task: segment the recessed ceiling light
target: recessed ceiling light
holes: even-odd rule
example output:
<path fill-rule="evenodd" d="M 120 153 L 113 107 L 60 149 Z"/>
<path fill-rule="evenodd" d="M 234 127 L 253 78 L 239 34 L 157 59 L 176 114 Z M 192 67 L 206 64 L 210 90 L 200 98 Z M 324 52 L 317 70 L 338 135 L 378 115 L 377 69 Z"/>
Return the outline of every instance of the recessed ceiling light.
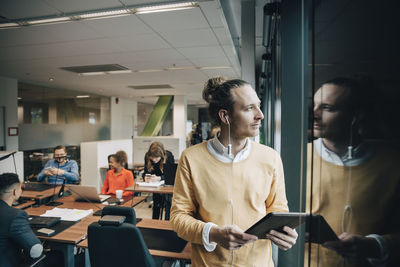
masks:
<path fill-rule="evenodd" d="M 164 69 L 167 70 L 188 70 L 197 69 L 197 67 L 193 66 L 187 66 L 183 67 L 171 67 Z"/>
<path fill-rule="evenodd" d="M 184 2 L 182 3 L 165 4 L 142 7 L 135 8 L 135 13 L 138 14 L 154 13 L 159 12 L 173 11 L 187 9 L 194 8 L 198 6 L 198 2 Z"/>
<path fill-rule="evenodd" d="M 212 69 L 228 69 L 233 67 L 230 66 L 208 66 L 204 67 L 200 67 L 199 69 L 203 70 Z"/>
<path fill-rule="evenodd" d="M 19 100 L 23 99 L 21 97 L 17 97 L 18 101 Z"/>
<path fill-rule="evenodd" d="M 70 21 L 70 18 L 68 17 L 55 17 L 53 18 L 43 19 L 39 19 L 26 21 L 27 25 L 47 24 L 50 23 L 58 23 L 63 22 Z"/>
<path fill-rule="evenodd" d="M 146 70 L 138 70 L 134 72 L 138 72 L 141 73 L 152 72 L 159 72 L 164 70 L 160 69 L 148 69 Z"/>
<path fill-rule="evenodd" d="M 53 82 L 55 80 L 54 77 L 49 77 L 48 81 L 49 80 L 51 82 Z"/>
<path fill-rule="evenodd" d="M 133 5 L 121 7 L 97 10 L 90 10 L 82 12 L 63 13 L 62 16 L 54 16 L 38 17 L 24 18 L 13 20 L 9 20 L 8 22 L 0 23 L 0 29 L 1 29 L 30 26 L 37 25 L 41 25 L 58 23 L 83 20 L 94 19 L 109 18 L 122 16 L 134 14 L 142 14 L 149 13 L 170 11 L 181 10 L 198 7 L 198 2 L 194 1 L 187 1 L 189 2 L 174 3 L 170 4 L 148 5 Z"/>
<path fill-rule="evenodd" d="M 126 70 L 120 70 L 110 71 L 104 72 L 107 74 L 119 74 L 132 73 L 132 70 L 128 70 L 130 69 Z"/>
<path fill-rule="evenodd" d="M 76 98 L 88 98 L 91 96 L 87 95 L 80 95 L 76 96 Z"/>
<path fill-rule="evenodd" d="M 100 75 L 104 75 L 107 73 L 105 72 L 87 72 L 85 73 L 80 73 L 77 75 L 84 76 L 89 76 Z"/>

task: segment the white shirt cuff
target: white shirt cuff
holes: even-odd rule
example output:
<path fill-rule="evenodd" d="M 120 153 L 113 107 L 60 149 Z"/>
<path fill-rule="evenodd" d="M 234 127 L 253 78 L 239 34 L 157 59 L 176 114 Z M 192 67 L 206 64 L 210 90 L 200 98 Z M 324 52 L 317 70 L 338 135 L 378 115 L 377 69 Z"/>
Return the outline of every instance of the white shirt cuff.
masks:
<path fill-rule="evenodd" d="M 376 258 L 367 258 L 367 259 L 372 266 L 380 267 L 384 267 L 387 266 L 388 254 L 388 249 L 386 240 L 380 235 L 375 234 L 371 234 L 366 236 L 368 238 L 374 238 L 377 242 L 380 249 L 380 257 Z"/>
<path fill-rule="evenodd" d="M 43 251 L 43 247 L 42 244 L 35 244 L 35 245 L 31 247 L 30 252 L 30 257 L 32 258 L 36 258 L 40 257 Z"/>
<path fill-rule="evenodd" d="M 211 252 L 215 250 L 217 244 L 214 242 L 210 242 L 209 239 L 209 235 L 210 231 L 213 226 L 217 226 L 216 224 L 209 222 L 208 223 L 207 222 L 203 228 L 202 235 L 202 237 L 203 245 L 207 252 Z"/>

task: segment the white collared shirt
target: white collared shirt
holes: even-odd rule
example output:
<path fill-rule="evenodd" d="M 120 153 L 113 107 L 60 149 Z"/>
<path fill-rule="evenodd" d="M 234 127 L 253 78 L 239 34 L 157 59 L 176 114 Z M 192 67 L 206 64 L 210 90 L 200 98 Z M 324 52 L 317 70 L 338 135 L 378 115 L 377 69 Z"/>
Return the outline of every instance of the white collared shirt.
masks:
<path fill-rule="evenodd" d="M 353 157 L 349 158 L 349 153 L 348 151 L 342 158 L 334 152 L 328 149 L 324 144 L 321 137 L 318 139 L 314 140 L 314 146 L 317 152 L 322 159 L 331 163 L 335 165 L 342 166 L 346 166 L 351 167 L 360 165 L 366 161 L 373 153 L 373 147 L 367 143 L 364 142 L 360 144 L 355 148 L 352 149 L 352 156 Z"/>
<path fill-rule="evenodd" d="M 362 164 L 372 155 L 374 151 L 373 146 L 365 142 L 360 143 L 357 147 L 352 150 L 352 156 L 350 159 L 348 151 L 342 158 L 334 152 L 328 149 L 324 144 L 321 138 L 318 139 L 314 140 L 314 146 L 317 152 L 321 157 L 322 159 L 335 165 L 341 166 L 352 167 L 357 166 Z M 388 252 L 386 240 L 381 236 L 376 234 L 372 234 L 365 237 L 373 238 L 376 240 L 378 245 L 380 249 L 381 258 L 366 258 L 373 266 L 386 266 L 387 261 L 388 257 Z"/>
<path fill-rule="evenodd" d="M 234 156 L 228 154 L 228 148 L 221 143 L 218 138 L 219 134 L 217 136 L 207 142 L 207 148 L 210 153 L 218 160 L 225 163 L 238 162 L 245 160 L 249 156 L 251 149 L 251 143 L 247 138 L 245 147 Z M 214 251 L 216 247 L 216 242 L 209 242 L 209 234 L 212 227 L 217 225 L 211 222 L 205 223 L 202 233 L 202 239 L 204 247 L 208 252 Z"/>

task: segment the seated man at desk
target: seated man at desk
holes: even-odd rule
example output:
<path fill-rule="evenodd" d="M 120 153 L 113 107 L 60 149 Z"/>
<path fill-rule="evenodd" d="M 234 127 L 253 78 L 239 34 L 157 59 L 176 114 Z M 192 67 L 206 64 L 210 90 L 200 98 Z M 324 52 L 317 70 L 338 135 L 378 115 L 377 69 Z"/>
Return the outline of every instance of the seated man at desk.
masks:
<path fill-rule="evenodd" d="M 28 214 L 24 211 L 11 207 L 12 203 L 20 197 L 22 191 L 20 182 L 17 174 L 11 173 L 4 173 L 0 175 L 0 256 L 0 267 L 13 266 L 19 266 L 23 259 L 22 252 L 28 257 L 35 259 L 41 256 L 43 249 L 43 247 L 31 229 L 28 220 Z"/>
<path fill-rule="evenodd" d="M 65 146 L 60 145 L 54 148 L 54 159 L 48 161 L 43 170 L 39 174 L 37 178 L 38 181 L 43 181 L 47 176 L 47 183 L 53 183 L 62 184 L 64 179 L 68 185 L 73 182 L 77 182 L 79 180 L 78 167 L 76 161 L 68 159 L 66 150 Z"/>

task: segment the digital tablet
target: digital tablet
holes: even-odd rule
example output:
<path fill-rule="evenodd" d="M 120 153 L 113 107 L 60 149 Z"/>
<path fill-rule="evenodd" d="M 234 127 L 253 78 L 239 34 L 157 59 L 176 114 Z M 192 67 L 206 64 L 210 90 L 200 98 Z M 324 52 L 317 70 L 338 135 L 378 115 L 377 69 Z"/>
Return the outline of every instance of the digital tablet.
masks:
<path fill-rule="evenodd" d="M 256 235 L 260 239 L 266 239 L 266 234 L 271 230 L 284 231 L 281 229 L 285 226 L 295 228 L 305 222 L 306 222 L 306 217 L 310 215 L 306 213 L 292 212 L 271 212 L 261 219 L 248 229 L 244 232 L 249 234 Z"/>
<path fill-rule="evenodd" d="M 322 244 L 328 241 L 334 241 L 338 240 L 338 238 L 336 234 L 326 221 L 323 216 L 313 214 L 312 217 L 308 216 L 307 220 L 306 229 L 306 242 L 316 243 L 318 244 Z"/>

